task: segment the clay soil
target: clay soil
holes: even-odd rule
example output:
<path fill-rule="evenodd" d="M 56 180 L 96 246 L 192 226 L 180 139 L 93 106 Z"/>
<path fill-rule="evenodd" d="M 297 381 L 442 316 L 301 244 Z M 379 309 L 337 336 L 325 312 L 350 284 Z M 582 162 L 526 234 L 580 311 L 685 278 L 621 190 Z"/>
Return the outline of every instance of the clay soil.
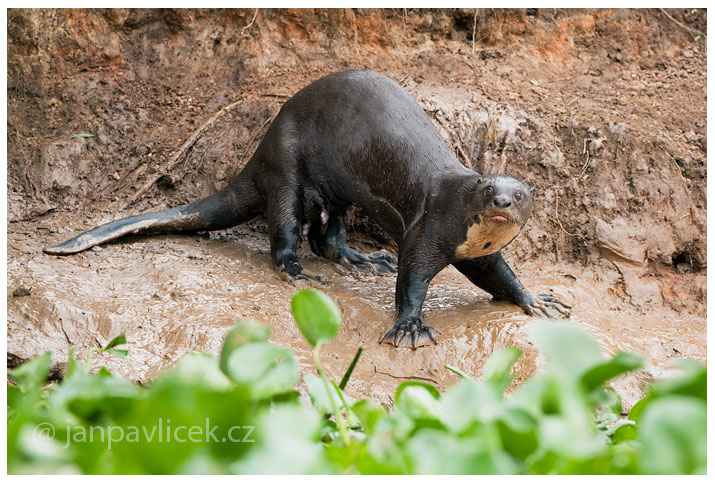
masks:
<path fill-rule="evenodd" d="M 706 361 L 706 13 L 705 9 L 641 10 L 468 10 L 8 10 L 8 123 L 7 330 L 9 367 L 51 349 L 59 377 L 72 345 L 80 357 L 125 332 L 130 355 L 126 360 L 98 356 L 92 361 L 134 381 L 146 382 L 190 351 L 218 352 L 227 329 L 247 317 L 271 325 L 273 342 L 295 350 L 304 373 L 312 370 L 310 351 L 290 317 L 289 300 L 297 287 L 282 280 L 271 266 L 264 219 L 218 233 L 128 238 L 69 258 L 44 255 L 41 248 L 118 217 L 178 205 L 207 195 L 226 184 L 245 164 L 283 102 L 305 85 L 328 73 L 353 68 L 378 70 L 401 84 L 422 104 L 460 160 L 480 172 L 502 172 L 522 177 L 539 190 L 539 206 L 523 233 L 504 253 L 525 286 L 534 291 L 551 291 L 576 307 L 568 323 L 583 327 L 599 341 L 607 354 L 627 349 L 647 356 L 650 367 L 615 384 L 628 409 L 647 381 L 662 375 L 671 359 L 685 357 Z M 455 382 L 445 363 L 477 376 L 494 349 L 516 345 L 526 352 L 518 364 L 520 381 L 544 367 L 527 333 L 531 318 L 509 303 L 495 302 L 450 267 L 433 281 L 425 306 L 425 321 L 440 330 L 439 345 L 414 350 L 376 344 L 379 336 L 393 319 L 394 276 L 359 273 L 314 257 L 304 245 L 300 249 L 305 268 L 329 281 L 320 287 L 339 302 L 345 319 L 337 339 L 325 348 L 326 372 L 339 380 L 359 345 L 365 349 L 347 392 L 388 404 L 396 386 L 406 379 L 424 380 L 445 388 Z M 359 248 L 395 250 L 395 243 L 356 212 L 350 237 Z M 214 123 L 205 122 L 230 105 Z"/>

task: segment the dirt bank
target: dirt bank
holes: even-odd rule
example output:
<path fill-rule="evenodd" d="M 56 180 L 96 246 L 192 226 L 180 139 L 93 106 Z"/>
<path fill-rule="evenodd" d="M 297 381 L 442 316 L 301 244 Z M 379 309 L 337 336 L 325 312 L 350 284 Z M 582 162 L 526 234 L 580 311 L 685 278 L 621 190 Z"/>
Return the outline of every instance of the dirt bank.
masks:
<path fill-rule="evenodd" d="M 175 236 L 134 239 L 70 258 L 43 255 L 40 248 L 110 219 L 195 200 L 224 185 L 248 158 L 283 102 L 307 83 L 333 71 L 368 67 L 399 81 L 423 105 L 461 160 L 481 172 L 501 171 L 524 177 L 540 190 L 539 208 L 525 231 L 505 253 L 528 288 L 550 288 L 577 307 L 571 322 L 587 327 L 608 351 L 633 350 L 648 356 L 654 367 L 641 378 L 659 374 L 670 357 L 706 358 L 706 51 L 704 10 L 366 10 L 8 10 L 8 361 L 12 364 L 51 348 L 60 362 L 73 344 L 81 354 L 125 331 L 130 342 L 129 360 L 96 360 L 126 376 L 143 382 L 190 350 L 217 351 L 227 328 L 248 316 L 272 325 L 275 341 L 295 349 L 307 371 L 311 358 L 288 314 L 288 301 L 295 288 L 281 281 L 270 266 L 263 222 L 206 237 Z M 375 339 L 393 317 L 394 277 L 356 274 L 314 258 L 305 247 L 306 266 L 330 280 L 324 289 L 339 301 L 347 317 L 337 341 L 329 346 L 328 371 L 339 377 L 360 343 L 367 349 L 351 384 L 353 392 L 383 400 L 404 377 L 417 377 L 445 386 L 454 380 L 442 367 L 446 362 L 477 375 L 492 349 L 516 344 L 524 349 L 523 376 L 538 370 L 539 362 L 523 328 L 530 319 L 510 305 L 492 302 L 452 269 L 441 273 L 430 290 L 424 315 L 442 332 L 439 347 L 414 351 L 378 346 Z M 179 158 L 171 156 L 219 110 L 241 101 L 204 131 Z M 367 231 L 385 243 L 378 230 L 356 217 L 353 235 L 368 243 Z M 638 378 L 622 384 L 626 398 L 638 393 Z"/>

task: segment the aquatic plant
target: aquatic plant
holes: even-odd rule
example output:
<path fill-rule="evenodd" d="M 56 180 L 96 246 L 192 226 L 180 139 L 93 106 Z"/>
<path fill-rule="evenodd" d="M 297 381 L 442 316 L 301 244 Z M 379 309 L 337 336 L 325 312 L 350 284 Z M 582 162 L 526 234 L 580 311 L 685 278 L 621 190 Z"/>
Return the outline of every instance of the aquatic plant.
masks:
<path fill-rule="evenodd" d="M 8 385 L 8 472 L 13 473 L 55 473 L 59 472 L 141 474 L 214 473 L 482 474 L 621 473 L 706 473 L 706 367 L 693 361 L 680 361 L 674 378 L 652 384 L 646 397 L 634 406 L 627 419 L 621 415 L 621 399 L 605 384 L 614 377 L 644 367 L 644 358 L 625 352 L 606 359 L 595 341 L 580 329 L 567 323 L 534 322 L 529 329 L 547 362 L 547 372 L 529 378 L 504 396 L 514 377 L 513 366 L 522 351 L 512 348 L 495 352 L 485 365 L 481 381 L 450 367 L 463 378 L 444 393 L 424 382 L 408 381 L 398 387 L 391 411 L 366 399 L 354 400 L 343 391 L 358 355 L 340 385 L 326 377 L 320 361 L 320 347 L 334 338 L 340 326 L 339 309 L 326 295 L 316 291 L 299 291 L 292 300 L 292 311 L 301 332 L 313 347 L 318 375 L 308 374 L 303 378 L 310 400 L 300 401 L 298 365 L 291 351 L 269 343 L 269 327 L 251 321 L 239 323 L 227 334 L 220 357 L 195 352 L 184 357 L 171 369 L 143 388 L 115 376 L 104 368 L 92 374 L 71 355 L 63 381 L 47 383 L 51 360 L 49 352 L 9 372 L 14 382 Z M 119 335 L 103 351 L 122 357 L 127 353 L 115 347 L 126 341 Z"/>

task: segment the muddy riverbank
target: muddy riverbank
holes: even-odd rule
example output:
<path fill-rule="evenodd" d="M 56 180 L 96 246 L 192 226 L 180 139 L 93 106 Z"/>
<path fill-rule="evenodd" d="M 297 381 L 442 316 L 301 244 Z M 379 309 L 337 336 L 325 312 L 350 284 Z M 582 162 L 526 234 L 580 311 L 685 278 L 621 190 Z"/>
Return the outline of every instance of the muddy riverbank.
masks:
<path fill-rule="evenodd" d="M 242 168 L 283 102 L 306 84 L 330 72 L 352 68 L 376 69 L 400 83 L 421 103 L 462 163 L 482 172 L 501 171 L 524 178 L 539 190 L 538 206 L 526 229 L 504 254 L 529 290 L 551 290 L 576 307 L 569 322 L 586 328 L 609 354 L 623 349 L 641 353 L 651 361 L 651 368 L 616 385 L 627 403 L 640 395 L 642 382 L 662 374 L 671 359 L 685 357 L 706 361 L 706 51 L 704 10 L 523 9 L 361 10 L 14 10 L 8 10 L 8 285 L 8 366 L 51 349 L 60 367 L 72 345 L 80 356 L 125 332 L 131 355 L 125 360 L 97 356 L 92 363 L 143 383 L 190 351 L 218 352 L 225 332 L 240 319 L 251 318 L 271 325 L 274 342 L 294 349 L 304 371 L 312 370 L 310 354 L 289 314 L 289 300 L 297 287 L 282 281 L 270 265 L 265 225 L 262 221 L 209 236 L 135 237 L 69 258 L 44 255 L 41 249 L 95 225 L 135 213 L 181 204 L 211 194 Z M 378 337 L 394 317 L 394 277 L 359 274 L 316 258 L 303 246 L 306 269 L 329 280 L 322 288 L 339 302 L 346 318 L 337 340 L 325 348 L 327 373 L 339 378 L 360 344 L 366 349 L 347 390 L 388 404 L 395 387 L 408 377 L 428 381 L 444 388 L 456 381 L 444 363 L 476 376 L 493 349 L 516 345 L 526 352 L 518 364 L 521 380 L 543 367 L 525 330 L 531 319 L 509 303 L 494 302 L 451 268 L 434 280 L 425 305 L 425 321 L 440 330 L 440 345 L 415 351 L 377 345 Z M 355 216 L 350 237 L 364 248 L 395 248 L 378 229 Z M 229 105 L 231 109 L 208 126 L 207 121 Z"/>

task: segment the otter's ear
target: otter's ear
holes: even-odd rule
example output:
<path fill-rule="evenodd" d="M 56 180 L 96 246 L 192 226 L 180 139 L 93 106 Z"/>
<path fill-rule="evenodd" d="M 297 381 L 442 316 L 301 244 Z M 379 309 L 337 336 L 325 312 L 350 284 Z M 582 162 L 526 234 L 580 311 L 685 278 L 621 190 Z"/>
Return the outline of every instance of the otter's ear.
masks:
<path fill-rule="evenodd" d="M 533 197 L 537 197 L 536 196 L 538 192 L 536 188 L 531 188 L 530 191 Z"/>

